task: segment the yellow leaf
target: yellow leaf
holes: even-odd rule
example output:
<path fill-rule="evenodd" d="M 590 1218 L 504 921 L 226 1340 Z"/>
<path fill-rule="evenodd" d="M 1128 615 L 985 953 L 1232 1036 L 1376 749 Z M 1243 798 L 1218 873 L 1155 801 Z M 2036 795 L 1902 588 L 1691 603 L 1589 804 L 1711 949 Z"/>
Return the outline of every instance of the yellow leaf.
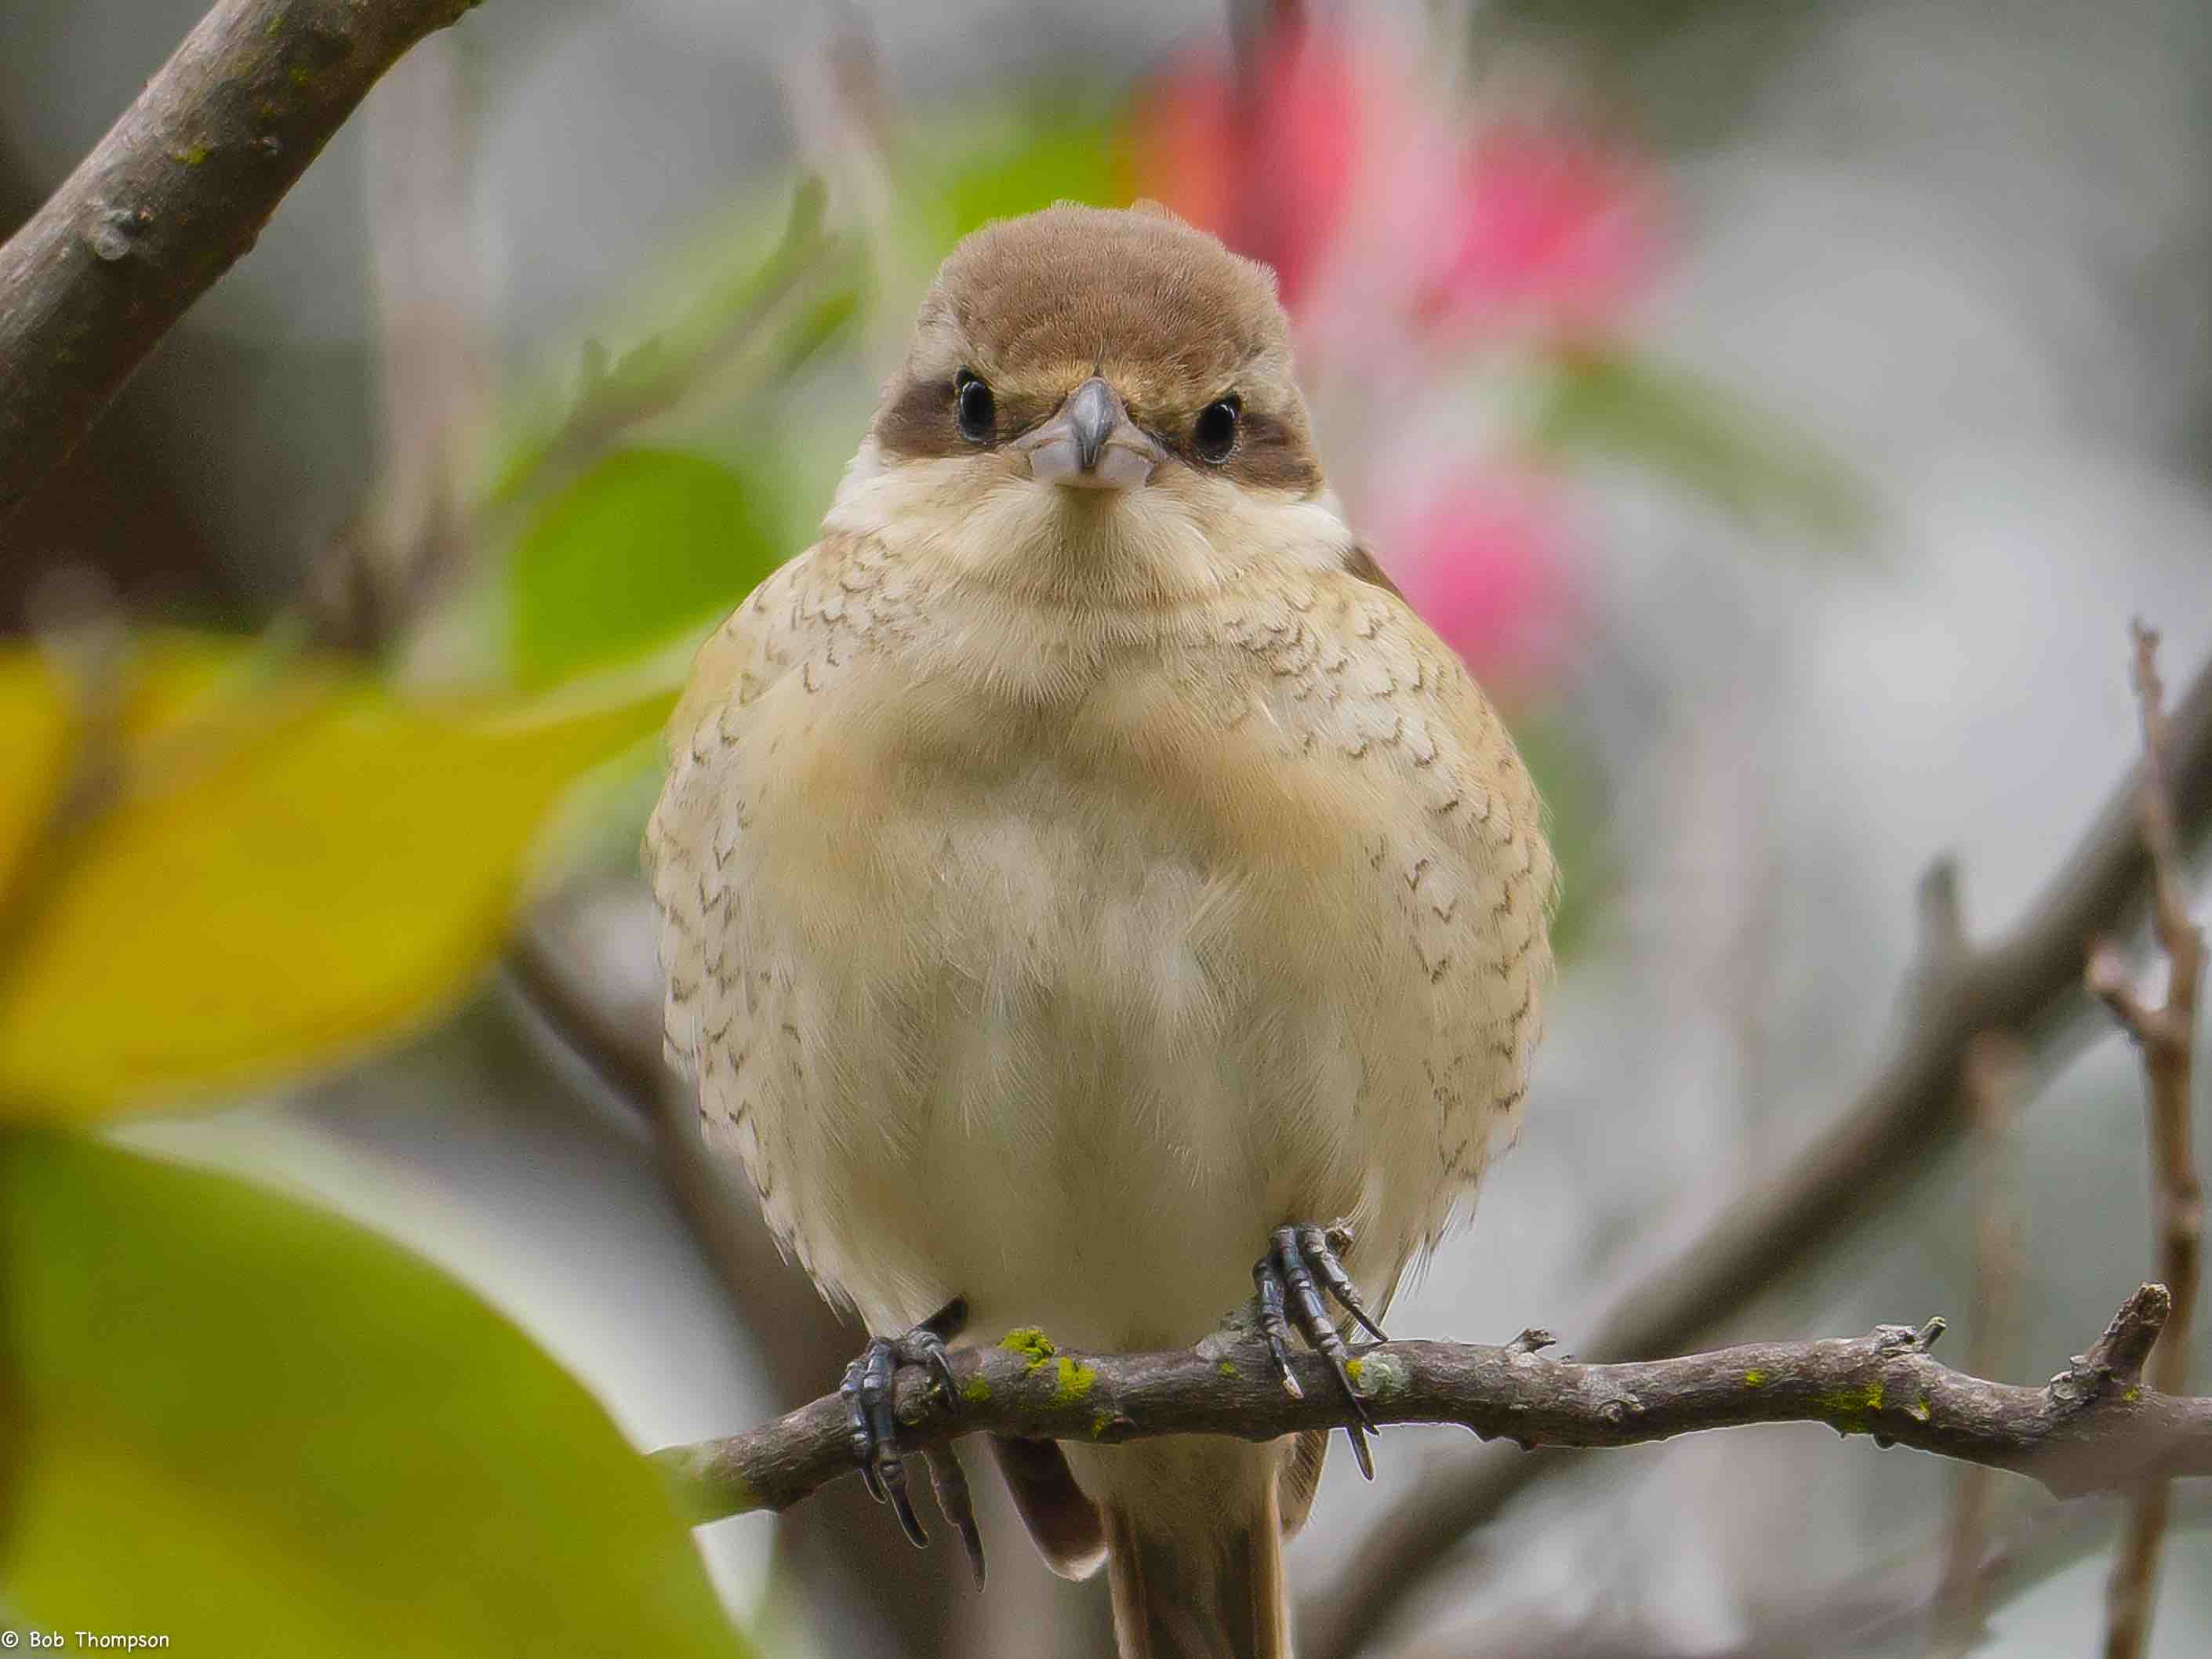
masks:
<path fill-rule="evenodd" d="M 18 649 L 0 656 L 0 778 L 7 781 L 0 787 L 0 896 L 9 892 L 21 859 L 60 786 L 73 720 L 64 686 L 35 652 Z"/>
<path fill-rule="evenodd" d="M 172 644 L 149 652 L 125 723 L 127 789 L 72 851 L 58 888 L 40 899 L 37 926 L 0 987 L 0 1113 L 85 1118 L 251 1085 L 340 1057 L 425 1017 L 467 988 L 506 933 L 537 828 L 574 778 L 655 728 L 672 701 L 659 686 L 580 687 L 556 700 L 410 702 L 370 679 L 319 663 L 260 672 L 219 663 L 204 645 Z"/>

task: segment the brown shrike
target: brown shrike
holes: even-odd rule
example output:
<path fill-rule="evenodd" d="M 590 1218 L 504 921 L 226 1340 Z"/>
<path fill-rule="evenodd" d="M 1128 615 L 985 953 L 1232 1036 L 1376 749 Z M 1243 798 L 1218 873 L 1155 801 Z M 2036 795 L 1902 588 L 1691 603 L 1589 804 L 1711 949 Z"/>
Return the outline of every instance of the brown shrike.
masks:
<path fill-rule="evenodd" d="M 702 650 L 672 728 L 672 769 L 648 836 L 664 928 L 670 1048 L 697 1079 L 709 1139 L 744 1161 L 774 1229 L 832 1299 L 855 1308 L 876 1337 L 846 1378 L 857 1455 L 910 1527 L 887 1385 L 902 1360 L 945 1365 L 945 1340 L 1031 1324 L 1078 1350 L 1143 1350 L 1193 1344 L 1257 1285 L 1261 1328 L 1281 1361 L 1286 1317 L 1346 1375 L 1335 1304 L 1365 1328 L 1515 1133 L 1551 965 L 1546 925 L 1557 878 L 1534 788 L 1507 732 L 1461 662 L 1406 604 L 1342 517 L 1313 447 L 1271 274 L 1166 213 L 1061 206 L 977 231 L 945 263 L 814 546 L 764 581 Z M 1056 1569 L 1079 1577 L 1107 1561 L 1123 1655 L 1285 1656 L 1290 1649 L 1281 1544 L 1310 1510 L 1327 1437 L 1188 1437 L 1109 1447 L 995 1443 L 1024 1520 Z"/>

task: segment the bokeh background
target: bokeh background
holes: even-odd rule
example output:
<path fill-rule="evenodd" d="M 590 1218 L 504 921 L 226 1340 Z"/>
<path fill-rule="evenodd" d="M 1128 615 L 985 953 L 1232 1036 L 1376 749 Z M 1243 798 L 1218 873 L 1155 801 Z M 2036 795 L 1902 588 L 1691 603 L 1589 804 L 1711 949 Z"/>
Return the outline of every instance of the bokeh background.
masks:
<path fill-rule="evenodd" d="M 655 1090 L 657 968 L 635 843 L 657 778 L 651 729 L 690 640 L 810 536 L 934 263 L 965 228 L 1056 199 L 1160 198 L 1279 269 L 1331 475 L 1388 568 L 1504 702 L 1547 786 L 1566 868 L 1563 980 L 1521 1147 L 1492 1174 L 1476 1219 L 1398 1301 L 1394 1334 L 1499 1340 L 1528 1324 L 1575 1336 L 1667 1237 L 1823 1127 L 1914 1014 L 1915 881 L 1952 854 L 1978 936 L 2027 908 L 2136 754 L 2126 620 L 2148 618 L 2180 683 L 2212 645 L 2212 14 L 2195 0 L 1664 0 L 1459 4 L 761 6 L 748 0 L 499 1 L 407 58 L 6 537 L 0 621 L 13 636 L 0 862 L 38 902 L 0 930 L 0 1086 L 13 1110 L 106 1136 L 17 1139 L 5 1188 L 26 1442 L 0 1613 L 201 1634 L 209 1651 L 476 1652 L 523 1632 L 557 1650 L 718 1648 L 715 1598 L 770 1655 L 1091 1654 L 1106 1640 L 1103 1588 L 1051 1580 L 982 1479 L 992 1585 L 978 1597 L 949 1545 L 915 1555 L 856 1491 L 701 1529 L 702 1584 L 623 1451 L 734 1431 L 825 1389 L 861 1334 L 831 1322 Z M 1378 1655 L 1923 1652 L 1956 1471 L 1802 1427 L 1588 1455 L 1541 1482 L 1360 1638 Z M 2141 1079 L 2128 1047 L 2085 1010 L 2031 1060 L 1995 1152 L 1954 1136 L 1865 1194 L 1849 1236 L 1734 1310 L 1712 1337 L 1832 1335 L 1944 1311 L 2021 1381 L 2057 1370 L 2150 1267 Z M 80 0 L 0 18 L 0 228 L 52 190 L 199 15 L 197 0 Z M 2115 1507 L 2053 1519 L 2035 1488 L 2002 1481 L 1990 1527 L 2015 1545 L 1980 1650 L 2022 1657 L 2092 1650 Z M 1336 1459 L 1291 1565 L 1303 1602 L 1328 1605 L 1416 1477 L 1513 1454 L 1443 1430 L 1392 1430 L 1372 1488 Z M 69 696 L 85 688 L 149 782 L 57 849 L 29 832 L 70 763 Z M 2212 1650 L 2212 1507 L 2179 1508 L 2150 1650 L 2168 1659 Z M 2017 1289 L 2000 1330 L 1972 1330 L 1977 1191 L 2017 1232 Z"/>

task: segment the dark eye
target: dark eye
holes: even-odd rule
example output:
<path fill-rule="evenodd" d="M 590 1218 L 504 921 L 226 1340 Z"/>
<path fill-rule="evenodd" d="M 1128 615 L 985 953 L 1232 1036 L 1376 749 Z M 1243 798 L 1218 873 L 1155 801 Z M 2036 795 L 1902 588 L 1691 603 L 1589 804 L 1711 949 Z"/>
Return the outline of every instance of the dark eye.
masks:
<path fill-rule="evenodd" d="M 1242 402 L 1233 395 L 1212 403 L 1200 411 L 1193 429 L 1192 445 L 1200 457 L 1208 462 L 1219 463 L 1226 460 L 1236 447 Z"/>
<path fill-rule="evenodd" d="M 963 436 L 975 442 L 987 442 L 994 436 L 995 420 L 994 398 L 989 386 L 969 371 L 962 368 L 954 381 L 957 422 Z"/>

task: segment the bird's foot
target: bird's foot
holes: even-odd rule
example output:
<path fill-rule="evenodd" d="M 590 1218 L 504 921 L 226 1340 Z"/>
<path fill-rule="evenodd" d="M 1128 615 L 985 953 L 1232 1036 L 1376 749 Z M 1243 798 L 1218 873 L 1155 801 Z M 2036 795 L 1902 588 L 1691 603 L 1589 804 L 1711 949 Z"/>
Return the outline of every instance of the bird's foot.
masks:
<path fill-rule="evenodd" d="M 939 1410 L 949 1409 L 958 1398 L 946 1344 L 964 1325 L 968 1310 L 964 1298 L 956 1298 L 922 1323 L 898 1338 L 872 1337 L 862 1354 L 848 1367 L 839 1391 L 846 1409 L 850 1443 L 866 1487 L 877 1502 L 890 1502 L 907 1537 L 917 1547 L 926 1547 L 928 1536 L 916 1513 L 909 1492 L 895 1409 L 895 1380 L 902 1364 L 924 1365 L 932 1375 L 933 1402 Z M 983 1574 L 980 1537 L 964 1481 L 948 1449 L 929 1458 L 941 1510 L 962 1536 L 979 1581 Z"/>
<path fill-rule="evenodd" d="M 1364 1437 L 1378 1432 L 1348 1366 L 1349 1352 L 1331 1316 L 1323 1290 L 1378 1342 L 1389 1340 L 1364 1304 L 1341 1261 L 1340 1252 L 1351 1243 L 1349 1229 L 1305 1224 L 1279 1226 L 1272 1233 L 1270 1249 L 1254 1267 L 1259 1323 L 1287 1393 L 1304 1397 L 1289 1360 L 1289 1326 L 1294 1322 L 1308 1344 L 1328 1358 L 1343 1392 L 1354 1408 L 1358 1419 L 1345 1427 L 1363 1476 L 1373 1480 L 1373 1462 Z"/>

